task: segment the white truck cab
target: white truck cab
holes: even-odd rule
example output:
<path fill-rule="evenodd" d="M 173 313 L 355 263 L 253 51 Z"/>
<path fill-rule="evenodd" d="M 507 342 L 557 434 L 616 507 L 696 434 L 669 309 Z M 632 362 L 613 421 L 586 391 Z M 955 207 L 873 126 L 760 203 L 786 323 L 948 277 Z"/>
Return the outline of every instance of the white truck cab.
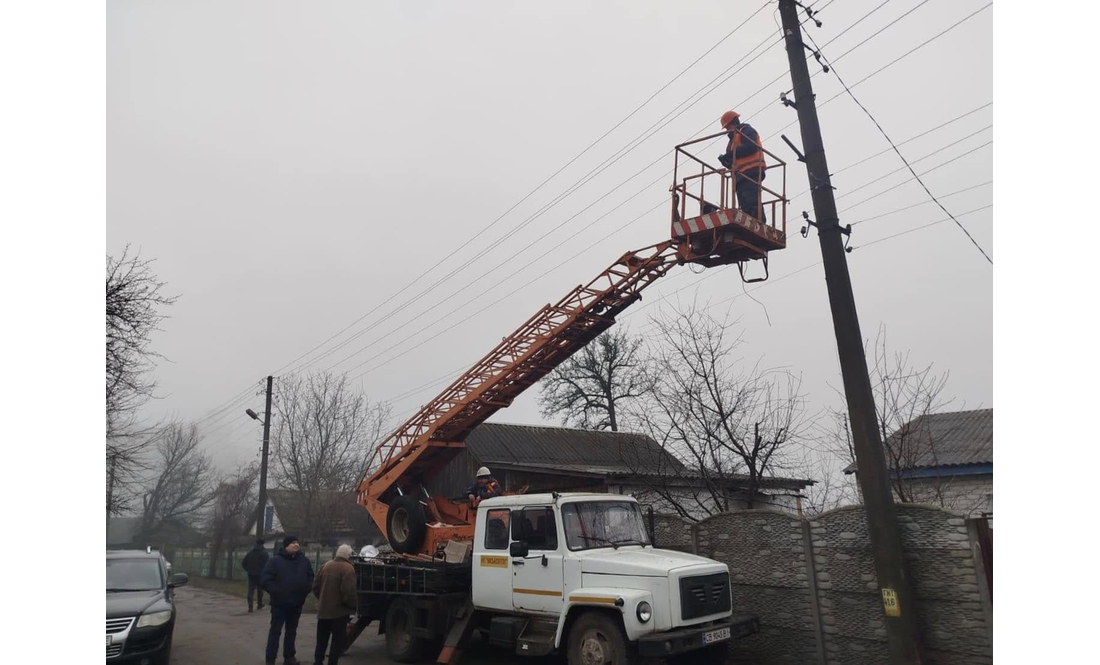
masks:
<path fill-rule="evenodd" d="M 626 662 L 627 653 L 661 657 L 707 649 L 722 662 L 730 638 L 756 631 L 755 617 L 733 621 L 730 580 L 727 565 L 694 555 L 655 548 L 650 541 L 641 507 L 632 497 L 606 494 L 550 494 L 495 497 L 480 503 L 472 552 L 472 603 L 475 609 L 495 615 L 489 639 L 505 647 L 516 643 L 516 652 L 537 655 L 560 649 L 567 652 L 570 665 L 585 663 Z"/>

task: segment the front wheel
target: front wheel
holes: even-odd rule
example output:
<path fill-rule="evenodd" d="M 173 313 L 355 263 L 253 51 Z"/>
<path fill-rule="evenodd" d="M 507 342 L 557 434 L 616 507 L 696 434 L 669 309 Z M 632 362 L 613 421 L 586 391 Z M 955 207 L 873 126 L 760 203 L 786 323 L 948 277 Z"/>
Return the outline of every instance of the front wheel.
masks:
<path fill-rule="evenodd" d="M 609 615 L 598 612 L 586 612 L 577 619 L 570 630 L 567 649 L 568 665 L 635 665 L 639 660 L 633 647 L 628 641 L 620 623 Z"/>

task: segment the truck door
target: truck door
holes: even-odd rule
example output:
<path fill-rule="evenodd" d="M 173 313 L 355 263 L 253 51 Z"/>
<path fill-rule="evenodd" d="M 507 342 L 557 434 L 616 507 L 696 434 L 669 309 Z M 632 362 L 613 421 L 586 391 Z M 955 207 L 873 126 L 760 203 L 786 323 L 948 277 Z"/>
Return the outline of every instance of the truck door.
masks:
<path fill-rule="evenodd" d="M 493 609 L 507 612 L 512 610 L 511 588 L 512 566 L 509 552 L 510 540 L 510 525 L 512 512 L 509 508 L 489 509 L 484 516 L 484 531 L 480 536 L 480 542 L 475 543 L 475 553 L 473 557 L 473 599 L 476 606 L 485 609 Z M 482 530 L 479 517 L 478 532 Z"/>
<path fill-rule="evenodd" d="M 512 601 L 515 608 L 531 612 L 560 615 L 563 605 L 563 558 L 555 513 L 553 507 L 529 507 L 512 512 L 512 541 L 526 544 L 528 551 L 527 557 L 512 557 Z"/>

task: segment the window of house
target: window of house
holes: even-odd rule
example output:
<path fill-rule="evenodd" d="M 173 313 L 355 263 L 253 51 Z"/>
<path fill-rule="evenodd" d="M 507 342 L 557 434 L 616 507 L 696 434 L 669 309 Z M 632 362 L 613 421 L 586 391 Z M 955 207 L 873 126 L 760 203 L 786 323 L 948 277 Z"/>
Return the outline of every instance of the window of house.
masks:
<path fill-rule="evenodd" d="M 486 521 L 487 519 L 484 545 L 486 550 L 508 550 L 510 541 L 509 536 L 509 527 L 511 520 L 510 509 L 492 509 L 487 512 Z"/>
<path fill-rule="evenodd" d="M 555 515 L 552 508 L 544 507 L 537 508 L 526 508 L 521 512 L 517 511 L 517 519 L 513 521 L 512 530 L 512 540 L 527 542 L 530 551 L 556 551 L 558 546 Z"/>

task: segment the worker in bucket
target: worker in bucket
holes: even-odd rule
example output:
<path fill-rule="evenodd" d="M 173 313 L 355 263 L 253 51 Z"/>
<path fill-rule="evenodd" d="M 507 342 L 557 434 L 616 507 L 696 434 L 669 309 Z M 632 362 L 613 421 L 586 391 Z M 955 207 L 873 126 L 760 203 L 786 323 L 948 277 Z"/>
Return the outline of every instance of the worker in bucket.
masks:
<path fill-rule="evenodd" d="M 482 466 L 477 471 L 477 478 L 474 484 L 467 488 L 465 494 L 474 508 L 482 500 L 489 498 L 503 495 L 503 491 L 498 481 L 492 477 L 488 468 Z"/>
<path fill-rule="evenodd" d="M 766 174 L 766 166 L 760 138 L 756 130 L 749 125 L 741 122 L 739 113 L 731 110 L 723 114 L 720 125 L 726 130 L 729 140 L 725 153 L 719 156 L 719 161 L 724 167 L 733 171 L 735 179 L 735 187 L 739 208 L 747 214 L 761 222 L 767 222 L 763 207 L 759 205 L 761 184 Z"/>

